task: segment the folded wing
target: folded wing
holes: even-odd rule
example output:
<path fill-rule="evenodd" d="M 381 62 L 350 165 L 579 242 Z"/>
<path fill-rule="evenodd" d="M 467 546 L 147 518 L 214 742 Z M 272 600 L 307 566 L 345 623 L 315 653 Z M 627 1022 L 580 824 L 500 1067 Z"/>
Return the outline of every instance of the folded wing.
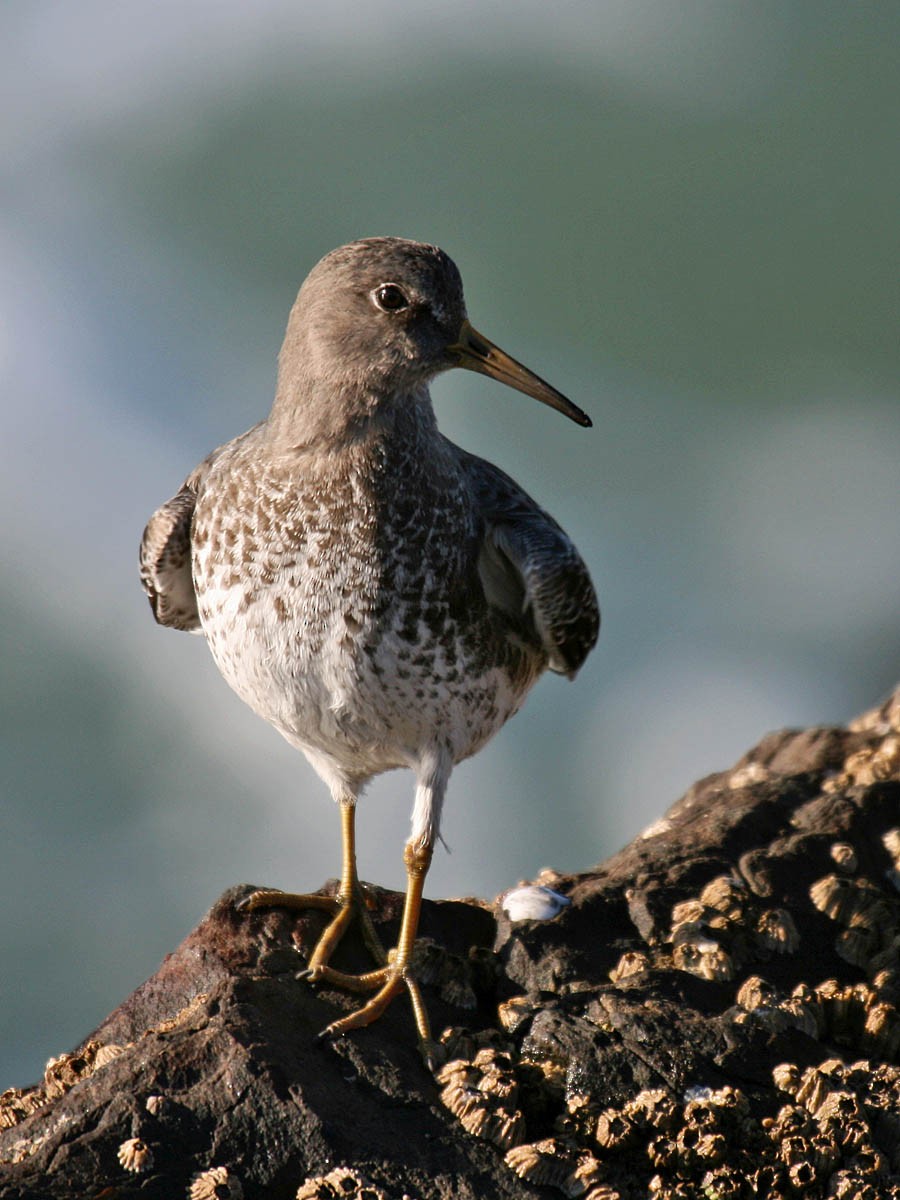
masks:
<path fill-rule="evenodd" d="M 206 468 L 205 462 L 188 477 L 180 491 L 153 514 L 144 531 L 140 549 L 140 578 L 158 624 L 185 631 L 198 632 L 201 628 L 191 566 L 191 527 L 198 487 Z"/>
<path fill-rule="evenodd" d="M 504 471 L 481 459 L 461 451 L 483 516 L 484 530 L 478 568 L 488 602 L 545 649 L 550 669 L 573 679 L 598 638 L 600 615 L 596 595 L 584 562 L 567 534 Z"/>

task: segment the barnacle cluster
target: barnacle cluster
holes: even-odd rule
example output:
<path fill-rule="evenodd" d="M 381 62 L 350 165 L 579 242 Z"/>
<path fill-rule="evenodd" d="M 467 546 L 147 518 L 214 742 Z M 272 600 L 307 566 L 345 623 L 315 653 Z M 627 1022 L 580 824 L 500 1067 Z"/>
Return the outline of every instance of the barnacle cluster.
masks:
<path fill-rule="evenodd" d="M 478 1137 L 491 1142 L 504 1151 L 515 1146 L 524 1138 L 524 1117 L 518 1106 L 519 1084 L 510 1055 L 492 1046 L 485 1046 L 475 1050 L 473 1056 L 452 1058 L 436 1073 L 437 1082 L 442 1086 L 441 1101 L 460 1121 L 466 1130 Z"/>
<path fill-rule="evenodd" d="M 738 1013 L 735 1019 L 738 1025 L 749 1023 L 760 1025 L 772 1033 L 780 1033 L 790 1028 L 798 1029 L 809 1037 L 889 1061 L 896 1057 L 900 1044 L 900 1017 L 894 1005 L 883 1001 L 875 988 L 866 983 L 844 984 L 835 979 L 828 979 L 813 987 L 800 983 L 788 994 L 780 993 L 759 976 L 750 976 L 738 989 L 736 1000 L 745 1015 Z"/>
<path fill-rule="evenodd" d="M 0 1131 L 15 1126 L 36 1111 L 53 1103 L 63 1096 L 76 1084 L 102 1069 L 117 1058 L 133 1044 L 101 1043 L 92 1039 L 75 1051 L 51 1058 L 46 1065 L 43 1078 L 39 1084 L 26 1089 L 10 1088 L 0 1094 Z M 171 1032 L 188 1024 L 204 1014 L 207 995 L 201 992 L 172 1017 L 145 1031 L 143 1037 Z"/>
<path fill-rule="evenodd" d="M 867 1194 L 879 1200 L 900 1196 L 889 1177 L 900 1169 L 900 1068 L 832 1059 L 802 1072 L 795 1064 L 780 1064 L 773 1073 L 774 1086 L 792 1099 L 771 1116 L 754 1116 L 748 1096 L 737 1087 L 693 1087 L 678 1100 L 663 1089 L 645 1089 L 619 1109 L 604 1109 L 595 1120 L 591 1137 L 590 1122 L 584 1122 L 585 1097 L 570 1098 L 569 1116 L 576 1115 L 579 1136 L 568 1135 L 519 1146 L 506 1154 L 506 1162 L 528 1181 L 550 1185 L 568 1196 L 600 1196 L 593 1189 L 602 1183 L 605 1195 L 625 1197 L 647 1195 L 665 1200 L 694 1197 L 723 1197 L 863 1196 L 862 1185 L 879 1188 Z M 581 1190 L 570 1170 L 578 1162 L 587 1183 Z"/>
<path fill-rule="evenodd" d="M 384 1191 L 368 1182 L 355 1171 L 344 1167 L 339 1167 L 322 1176 L 311 1177 L 301 1184 L 296 1194 L 296 1200 L 386 1200 L 386 1195 Z"/>
<path fill-rule="evenodd" d="M 864 1186 L 882 1188 L 872 1195 L 900 1195 L 888 1182 L 889 1176 L 900 1171 L 900 1068 L 889 1064 L 872 1065 L 867 1059 L 848 1063 L 834 1057 L 802 1071 L 792 1064 L 780 1064 L 772 1073 L 777 1088 L 791 1097 L 791 1102 L 762 1122 L 791 1178 L 801 1177 L 805 1188 L 826 1185 L 833 1196 L 858 1196 Z"/>
<path fill-rule="evenodd" d="M 841 793 L 852 787 L 866 787 L 878 782 L 889 779 L 896 779 L 900 771 L 900 731 L 896 731 L 870 744 L 849 755 L 840 770 L 823 782 L 823 791 L 830 793 Z"/>
<path fill-rule="evenodd" d="M 470 1131 L 499 1145 L 508 1168 L 529 1185 L 546 1187 L 563 1196 L 602 1200 L 723 1198 L 866 1197 L 876 1200 L 900 1200 L 900 1191 L 892 1181 L 900 1171 L 900 1066 L 830 1057 L 811 1069 L 784 1062 L 772 1071 L 773 1088 L 749 1093 L 733 1086 L 694 1086 L 679 1095 L 664 1087 L 641 1089 L 624 1103 L 611 1107 L 596 1089 L 568 1086 L 561 1104 L 558 1090 L 539 1121 L 526 1103 L 527 1120 L 517 1106 L 537 1065 L 508 1045 L 502 1050 L 490 1035 L 453 1031 L 444 1038 L 458 1056 L 439 1071 L 443 1100 Z M 861 990 L 831 982 L 784 996 L 759 976 L 752 976 L 739 989 L 739 1004 L 747 1020 L 777 1012 L 779 1028 L 801 1027 L 812 1037 L 835 1042 L 853 1026 L 859 1039 L 866 1040 L 866 998 Z M 299 1192 L 301 1200 L 331 1200 L 340 1193 L 325 1190 Z"/>
<path fill-rule="evenodd" d="M 900 990 L 900 898 L 864 877 L 829 874 L 818 879 L 811 885 L 809 894 L 813 904 L 839 927 L 835 942 L 835 951 L 848 963 L 865 971 L 872 988 L 881 1001 L 896 1001 Z M 895 863 L 900 852 L 900 829 L 892 828 L 882 835 L 883 844 Z"/>
<path fill-rule="evenodd" d="M 764 906 L 736 875 L 719 875 L 707 883 L 697 896 L 675 904 L 672 911 L 669 941 L 672 947 L 672 963 L 676 968 L 709 980 L 723 982 L 734 978 L 737 971 L 750 962 L 767 958 L 773 953 L 790 954 L 799 949 L 800 939 L 794 919 L 786 909 Z"/>
<path fill-rule="evenodd" d="M 109 1063 L 122 1052 L 123 1047 L 113 1044 L 104 1045 L 95 1041 L 89 1041 L 76 1051 L 51 1058 L 47 1063 L 42 1081 L 37 1085 L 28 1089 L 9 1088 L 0 1095 L 0 1130 L 13 1127 L 37 1110 L 50 1104 L 61 1097 L 75 1085 Z"/>

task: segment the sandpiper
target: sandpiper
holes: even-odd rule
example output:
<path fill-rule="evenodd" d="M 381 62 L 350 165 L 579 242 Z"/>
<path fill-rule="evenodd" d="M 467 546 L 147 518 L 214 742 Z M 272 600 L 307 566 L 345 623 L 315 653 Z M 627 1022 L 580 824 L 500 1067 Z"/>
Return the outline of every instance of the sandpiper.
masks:
<path fill-rule="evenodd" d="M 159 624 L 204 634 L 220 671 L 239 696 L 304 754 L 329 788 L 341 814 L 343 866 L 335 897 L 255 891 L 242 907 L 321 907 L 333 918 L 309 957 L 306 977 L 372 995 L 361 1007 L 323 1029 L 323 1036 L 341 1034 L 376 1020 L 399 990 L 408 989 L 426 1058 L 432 1046 L 427 1014 L 411 966 L 424 882 L 439 831 L 443 799 L 452 767 L 481 748 L 516 710 L 545 668 L 573 678 L 597 639 L 600 612 L 586 567 L 566 533 L 503 470 L 449 442 L 438 430 L 427 385 L 440 372 L 457 366 L 486 374 L 589 426 L 587 414 L 475 330 L 467 318 L 460 275 L 453 261 L 437 247 L 395 237 L 354 241 L 327 254 L 307 276 L 291 312 L 280 357 L 274 404 L 267 419 L 210 454 L 148 522 L 141 546 L 141 579 Z M 357 799 L 372 776 L 406 766 L 417 776 L 411 833 L 403 851 L 408 883 L 397 947 L 386 955 L 375 933 L 357 873 L 354 818 Z M 377 967 L 354 976 L 331 967 L 332 953 L 355 915 Z"/>

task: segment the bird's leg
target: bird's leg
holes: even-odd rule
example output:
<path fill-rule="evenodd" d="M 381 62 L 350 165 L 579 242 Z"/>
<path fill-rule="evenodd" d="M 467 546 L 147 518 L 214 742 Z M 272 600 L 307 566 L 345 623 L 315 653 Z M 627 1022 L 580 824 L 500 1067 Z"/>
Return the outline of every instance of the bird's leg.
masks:
<path fill-rule="evenodd" d="M 326 967 L 325 976 L 329 981 L 354 991 L 375 991 L 374 995 L 360 1008 L 326 1027 L 321 1036 L 339 1036 L 349 1031 L 369 1024 L 380 1016 L 394 997 L 405 988 L 410 996 L 423 1056 L 429 1068 L 436 1065 L 438 1049 L 432 1040 L 428 1017 L 411 962 L 420 915 L 425 878 L 432 859 L 433 848 L 438 835 L 442 803 L 452 764 L 449 752 L 438 748 L 422 760 L 414 805 L 411 836 L 404 849 L 407 883 L 403 913 L 397 945 L 389 954 L 385 966 L 361 976 L 345 976 Z"/>
<path fill-rule="evenodd" d="M 360 1008 L 327 1026 L 320 1036 L 339 1036 L 349 1031 L 369 1024 L 380 1017 L 392 999 L 405 987 L 410 996 L 420 1041 L 427 1060 L 431 1059 L 433 1045 L 428 1017 L 418 984 L 409 970 L 419 920 L 425 877 L 431 862 L 433 847 L 432 842 L 418 843 L 411 841 L 406 844 L 404 857 L 407 873 L 407 887 L 400 931 L 396 947 L 389 953 L 387 964 L 380 969 L 360 976 L 347 976 L 326 968 L 325 976 L 331 981 L 357 991 L 378 989 L 368 1002 Z"/>
<path fill-rule="evenodd" d="M 320 937 L 314 948 L 304 975 L 314 981 L 325 977 L 327 964 L 354 916 L 359 920 L 362 934 L 367 947 L 377 963 L 384 964 L 388 958 L 373 925 L 366 896 L 357 875 L 355 843 L 355 796 L 340 795 L 338 799 L 341 817 L 342 837 L 342 869 L 339 887 L 334 897 L 311 894 L 286 893 L 275 889 L 257 890 L 242 900 L 238 906 L 242 911 L 254 911 L 265 908 L 279 907 L 294 910 L 318 909 L 332 914 L 332 920 Z"/>

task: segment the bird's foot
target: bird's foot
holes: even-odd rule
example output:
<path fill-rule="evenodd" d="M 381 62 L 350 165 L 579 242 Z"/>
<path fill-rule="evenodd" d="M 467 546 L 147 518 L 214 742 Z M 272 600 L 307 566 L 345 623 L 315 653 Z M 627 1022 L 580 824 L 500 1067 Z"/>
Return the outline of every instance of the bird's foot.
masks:
<path fill-rule="evenodd" d="M 364 1005 L 325 1027 L 318 1036 L 318 1040 L 339 1037 L 350 1031 L 367 1026 L 379 1018 L 394 998 L 404 989 L 409 993 L 417 1028 L 420 1050 L 428 1070 L 435 1071 L 442 1061 L 442 1049 L 432 1038 L 429 1021 L 418 983 L 412 975 L 409 966 L 396 962 L 396 950 L 389 952 L 387 965 L 377 970 L 360 975 L 351 975 L 326 966 L 302 972 L 299 977 L 308 979 L 313 983 L 324 982 L 355 993 L 376 992 Z"/>
<path fill-rule="evenodd" d="M 349 889 L 341 890 L 334 896 L 288 893 L 275 889 L 256 890 L 238 902 L 236 908 L 244 913 L 270 908 L 285 908 L 293 911 L 318 910 L 330 913 L 333 918 L 320 937 L 309 959 L 308 972 L 317 976 L 318 971 L 325 970 L 332 955 L 354 917 L 358 920 L 365 944 L 376 963 L 383 964 L 387 962 L 387 955 L 373 924 L 370 912 L 375 903 L 357 879 Z"/>

